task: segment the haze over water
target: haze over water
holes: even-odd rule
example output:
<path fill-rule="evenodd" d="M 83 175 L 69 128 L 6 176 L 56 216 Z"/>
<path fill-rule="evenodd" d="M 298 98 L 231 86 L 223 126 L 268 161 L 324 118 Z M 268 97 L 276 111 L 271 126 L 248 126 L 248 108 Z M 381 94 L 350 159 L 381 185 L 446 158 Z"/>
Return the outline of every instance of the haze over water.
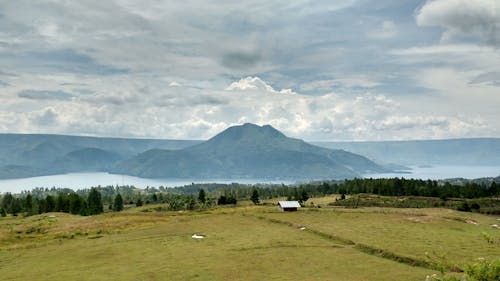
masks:
<path fill-rule="evenodd" d="M 293 181 L 279 180 L 251 179 L 149 179 L 130 176 L 97 172 L 95 173 L 75 173 L 17 179 L 0 180 L 0 192 L 20 192 L 24 190 L 30 190 L 37 187 L 52 188 L 50 187 L 70 188 L 74 190 L 88 188 L 99 185 L 103 186 L 112 185 L 132 185 L 139 188 L 154 187 L 164 186 L 165 187 L 172 187 L 188 185 L 192 183 L 231 183 L 254 184 L 258 183 L 289 184 L 295 183 Z M 500 175 L 500 166 L 441 166 L 418 167 L 416 166 L 406 173 L 366 174 L 365 178 L 385 178 L 398 177 L 424 179 L 431 179 L 464 178 L 471 179 L 485 177 L 496 177 Z"/>
<path fill-rule="evenodd" d="M 153 179 L 143 178 L 125 175 L 112 174 L 101 172 L 93 172 L 89 173 L 73 173 L 57 175 L 35 177 L 16 179 L 12 179 L 0 180 L 0 193 L 5 192 L 20 192 L 24 190 L 30 190 L 37 187 L 52 188 L 50 187 L 64 188 L 68 188 L 76 190 L 98 186 L 119 185 L 131 185 L 139 188 L 154 187 L 175 187 L 187 185 L 194 183 L 235 183 L 250 184 L 261 183 L 288 184 L 293 182 L 282 180 L 278 180 L 240 179 L 176 179 L 172 178 L 166 179 Z"/>

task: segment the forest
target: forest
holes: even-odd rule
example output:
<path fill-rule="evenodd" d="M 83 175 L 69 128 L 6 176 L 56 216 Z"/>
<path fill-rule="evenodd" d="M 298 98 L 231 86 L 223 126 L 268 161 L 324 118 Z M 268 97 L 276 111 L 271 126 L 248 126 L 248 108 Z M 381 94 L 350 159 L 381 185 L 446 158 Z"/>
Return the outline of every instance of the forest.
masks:
<path fill-rule="evenodd" d="M 15 215 L 22 214 L 26 216 L 50 212 L 63 212 L 81 215 L 92 215 L 104 212 L 106 205 L 106 210 L 119 211 L 123 210 L 125 206 L 140 206 L 150 204 L 166 204 L 165 210 L 191 210 L 216 206 L 236 204 L 238 200 L 250 200 L 256 204 L 262 199 L 278 198 L 282 197 L 304 203 L 310 198 L 319 197 L 334 194 L 340 194 L 342 199 L 330 204 L 347 207 L 370 206 L 413 207 L 442 207 L 451 208 L 463 211 L 480 211 L 483 204 L 483 211 L 489 213 L 496 213 L 500 212 L 497 201 L 500 191 L 498 184 L 494 180 L 490 183 L 467 182 L 463 184 L 453 184 L 449 182 L 398 178 L 389 179 L 356 179 L 340 181 L 311 182 L 297 185 L 270 185 L 222 184 L 209 183 L 205 184 L 193 184 L 175 188 L 151 187 L 140 189 L 133 186 L 102 186 L 74 191 L 70 189 L 50 188 L 38 188 L 18 194 L 5 193 L 1 198 L 0 215 L 4 216 L 8 214 Z M 363 200 L 368 197 L 354 195 L 366 194 L 395 197 L 407 197 L 407 200 Z"/>

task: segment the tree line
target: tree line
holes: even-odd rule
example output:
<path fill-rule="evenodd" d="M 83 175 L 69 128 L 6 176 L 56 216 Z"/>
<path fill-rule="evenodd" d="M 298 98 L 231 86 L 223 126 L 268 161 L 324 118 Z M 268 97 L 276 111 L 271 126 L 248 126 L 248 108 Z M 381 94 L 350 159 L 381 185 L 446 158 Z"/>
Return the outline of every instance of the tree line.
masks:
<path fill-rule="evenodd" d="M 341 181 L 310 182 L 296 185 L 274 184 L 261 184 L 253 185 L 232 183 L 228 184 L 209 183 L 205 184 L 192 184 L 176 188 L 150 187 L 139 189 L 132 186 L 100 186 L 89 189 L 74 191 L 70 189 L 49 188 L 36 188 L 29 192 L 23 192 L 15 196 L 9 193 L 3 194 L 0 209 L 0 214 L 36 214 L 55 211 L 84 215 L 91 215 L 104 212 L 103 206 L 108 206 L 109 210 L 119 211 L 123 210 L 125 204 L 139 206 L 151 204 L 166 204 L 166 210 L 191 210 L 211 207 L 218 205 L 236 204 L 238 200 L 250 200 L 257 204 L 260 200 L 281 197 L 305 203 L 309 197 L 316 197 L 334 194 L 373 194 L 387 196 L 414 196 L 435 197 L 443 199 L 450 198 L 478 198 L 499 196 L 500 188 L 496 182 L 468 182 L 457 184 L 453 184 L 447 181 L 442 181 L 396 178 L 388 179 L 353 179 Z"/>
<path fill-rule="evenodd" d="M 25 216 L 50 212 L 62 212 L 81 215 L 94 215 L 102 213 L 104 211 L 101 193 L 95 188 L 91 188 L 86 197 L 74 192 L 66 192 L 68 193 L 59 192 L 56 196 L 50 195 L 42 196 L 38 195 L 35 197 L 30 193 L 23 193 L 22 196 L 15 196 L 10 193 L 7 193 L 2 196 L 0 207 L 0 215 L 4 217 L 8 214 L 15 216 L 22 214 Z M 123 210 L 123 204 L 121 208 Z"/>

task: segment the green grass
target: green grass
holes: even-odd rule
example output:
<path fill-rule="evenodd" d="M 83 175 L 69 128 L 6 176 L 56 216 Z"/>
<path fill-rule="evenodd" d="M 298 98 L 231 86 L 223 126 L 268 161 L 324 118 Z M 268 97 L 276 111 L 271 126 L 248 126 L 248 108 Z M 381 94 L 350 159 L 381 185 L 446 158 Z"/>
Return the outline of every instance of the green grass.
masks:
<path fill-rule="evenodd" d="M 477 258 L 496 259 L 500 258 L 500 243 L 489 243 L 485 237 L 485 233 L 494 240 L 500 238 L 500 230 L 491 226 L 498 223 L 495 217 L 486 216 L 478 214 L 466 213 L 445 209 L 400 209 L 378 208 L 360 208 L 358 209 L 321 209 L 321 211 L 304 211 L 291 214 L 266 214 L 266 218 L 281 220 L 303 225 L 322 233 L 351 240 L 353 243 L 371 247 L 373 249 L 380 249 L 397 256 L 410 258 L 415 260 L 442 264 L 451 267 L 463 268 L 465 264 L 472 262 Z"/>
<path fill-rule="evenodd" d="M 500 258 L 499 244 L 489 244 L 481 235 L 482 231 L 498 238 L 500 230 L 492 228 L 495 218 L 476 214 L 462 213 L 441 209 L 392 209 L 372 208 L 351 210 L 334 208 L 304 209 L 295 213 L 282 213 L 274 206 L 243 206 L 235 208 L 221 208 L 197 212 L 164 212 L 156 206 L 146 206 L 119 213 L 111 213 L 90 217 L 83 217 L 57 213 L 23 218 L 0 218 L 0 280 L 372 280 L 425 280 L 425 276 L 437 272 L 417 263 L 414 267 L 406 261 L 361 249 L 360 245 L 378 249 L 397 256 L 424 260 L 424 251 L 445 253 L 447 261 L 458 264 L 480 257 Z M 192 233 L 204 234 L 207 238 L 199 240 L 191 238 Z M 299 226 L 306 226 L 306 230 L 300 230 Z M 466 222 L 475 221 L 477 225 Z"/>

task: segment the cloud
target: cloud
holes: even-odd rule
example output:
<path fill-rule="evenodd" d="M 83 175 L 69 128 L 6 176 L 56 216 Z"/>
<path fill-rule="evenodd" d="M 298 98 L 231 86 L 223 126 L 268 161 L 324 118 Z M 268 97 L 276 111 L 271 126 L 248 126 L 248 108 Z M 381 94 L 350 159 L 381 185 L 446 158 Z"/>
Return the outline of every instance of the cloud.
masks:
<path fill-rule="evenodd" d="M 456 22 L 455 1 L 443 0 L 444 5 L 428 2 L 419 9 L 417 1 L 382 1 L 376 5 L 366 5 L 365 1 L 339 1 L 318 0 L 276 1 L 254 0 L 240 2 L 207 0 L 202 4 L 191 1 L 42 1 L 0 1 L 0 70 L 0 80 L 10 85 L 0 89 L 0 131 L 5 132 L 41 132 L 162 138 L 208 138 L 228 126 L 245 122 L 273 125 L 292 136 L 309 139 L 335 140 L 483 136 L 500 136 L 497 75 L 500 56 L 485 24 L 473 24 L 470 30 Z M 484 21 L 492 21 L 485 11 L 474 12 L 484 1 L 471 1 L 464 4 L 465 14 L 484 15 Z M 47 122 L 35 121 L 44 116 Z"/>
<path fill-rule="evenodd" d="M 106 75 L 120 74 L 128 71 L 122 67 L 121 69 L 97 63 L 94 58 L 88 55 L 80 53 L 72 49 L 62 49 L 40 50 L 27 51 L 22 53 L 15 50 L 15 48 L 12 48 L 8 51 L 0 52 L 4 58 L 0 58 L 0 65 L 5 64 L 15 65 L 18 71 L 27 72 L 31 72 L 35 71 L 45 73 L 70 73 L 83 74 Z"/>
<path fill-rule="evenodd" d="M 58 90 L 54 91 L 46 90 L 23 90 L 18 93 L 17 96 L 22 98 L 34 100 L 67 100 L 71 98 L 72 96 L 71 94 Z"/>
<path fill-rule="evenodd" d="M 248 90 L 256 90 L 276 94 L 296 94 L 290 89 L 282 89 L 279 91 L 276 90 L 271 86 L 262 80 L 258 77 L 248 77 L 240 79 L 238 82 L 234 82 L 226 88 L 226 91 L 243 90 L 243 91 Z"/>
<path fill-rule="evenodd" d="M 342 89 L 342 90 L 360 88 L 367 89 L 376 87 L 381 85 L 381 83 L 377 81 L 372 77 L 365 75 L 359 74 L 359 75 L 340 77 L 336 79 L 322 80 L 318 80 L 305 83 L 300 86 L 301 90 L 308 91 L 328 91 Z"/>
<path fill-rule="evenodd" d="M 214 88 L 208 90 L 189 87 L 164 87 L 165 81 L 150 80 L 144 83 L 128 79 L 124 77 L 111 77 L 111 82 L 100 79 L 85 78 L 80 82 L 100 90 L 93 93 L 83 94 L 71 99 L 52 100 L 50 105 L 40 104 L 39 108 L 33 109 L 33 104 L 23 103 L 23 99 L 11 104 L 11 108 L 24 111 L 25 118 L 19 115 L 11 122 L 2 123 L 1 130 L 9 132 L 45 132 L 86 135 L 190 139 L 207 139 L 229 126 L 249 122 L 260 124 L 271 124 L 288 135 L 311 140 L 369 140 L 430 138 L 476 135 L 489 126 L 488 119 L 475 124 L 466 117 L 455 116 L 451 113 L 436 114 L 425 110 L 411 113 L 404 107 L 414 102 L 375 93 L 363 92 L 355 94 L 342 94 L 330 93 L 314 96 L 298 93 L 290 89 L 278 90 L 258 77 L 246 77 L 230 83 L 228 87 Z M 65 79 L 59 78 L 54 83 L 60 84 Z M 34 78 L 28 80 L 43 84 Z M 12 118 L 5 115 L 1 120 Z"/>
<path fill-rule="evenodd" d="M 406 49 L 392 50 L 391 53 L 395 55 L 395 60 L 403 64 L 418 66 L 414 70 L 413 79 L 421 86 L 434 90 L 438 90 L 446 96 L 452 98 L 465 93 L 476 96 L 484 95 L 489 93 L 494 96 L 493 92 L 498 91 L 498 65 L 500 65 L 500 51 L 494 47 L 485 45 L 467 44 L 443 44 L 421 47 L 414 47 Z M 475 103 L 479 102 L 487 100 L 476 100 Z M 458 92 L 457 87 L 463 88 Z"/>
<path fill-rule="evenodd" d="M 370 32 L 367 36 L 374 39 L 378 39 L 380 40 L 392 38 L 398 35 L 398 30 L 394 22 L 393 22 L 389 20 L 384 20 L 381 24 L 379 29 L 375 31 Z"/>
<path fill-rule="evenodd" d="M 261 54 L 257 52 L 253 53 L 243 52 L 231 52 L 223 56 L 221 61 L 222 65 L 231 68 L 241 69 L 245 68 L 252 67 L 258 64 L 261 59 Z"/>
<path fill-rule="evenodd" d="M 75 88 L 71 90 L 73 91 L 71 92 L 75 92 L 79 94 L 86 95 L 92 94 L 95 92 L 89 89 L 81 88 Z"/>
<path fill-rule="evenodd" d="M 31 118 L 34 124 L 44 127 L 51 126 L 57 123 L 58 115 L 53 108 L 47 108 L 40 112 L 36 112 L 32 114 Z"/>
<path fill-rule="evenodd" d="M 470 84 L 481 84 L 500 87 L 500 72 L 486 72 L 488 73 L 483 73 L 479 75 L 470 80 Z"/>
<path fill-rule="evenodd" d="M 413 47 L 405 49 L 401 49 L 391 50 L 390 53 L 396 56 L 392 59 L 399 63 L 403 63 L 409 65 L 417 66 L 433 64 L 441 64 L 449 67 L 452 66 L 459 70 L 470 70 L 472 69 L 485 71 L 487 72 L 497 70 L 500 63 L 500 51 L 496 48 L 489 46 L 473 44 L 441 44 L 419 47 Z"/>
<path fill-rule="evenodd" d="M 465 0 L 443 0 L 437 1 L 427 1 L 417 13 L 417 24 L 421 26 L 438 26 L 446 29 L 442 36 L 442 40 L 447 40 L 457 36 L 471 36 L 480 37 L 486 43 L 499 46 L 500 42 L 500 6 L 497 0 L 477 0 L 473 1 Z"/>
<path fill-rule="evenodd" d="M 6 87 L 10 86 L 10 84 L 6 82 L 0 80 L 0 87 Z"/>

